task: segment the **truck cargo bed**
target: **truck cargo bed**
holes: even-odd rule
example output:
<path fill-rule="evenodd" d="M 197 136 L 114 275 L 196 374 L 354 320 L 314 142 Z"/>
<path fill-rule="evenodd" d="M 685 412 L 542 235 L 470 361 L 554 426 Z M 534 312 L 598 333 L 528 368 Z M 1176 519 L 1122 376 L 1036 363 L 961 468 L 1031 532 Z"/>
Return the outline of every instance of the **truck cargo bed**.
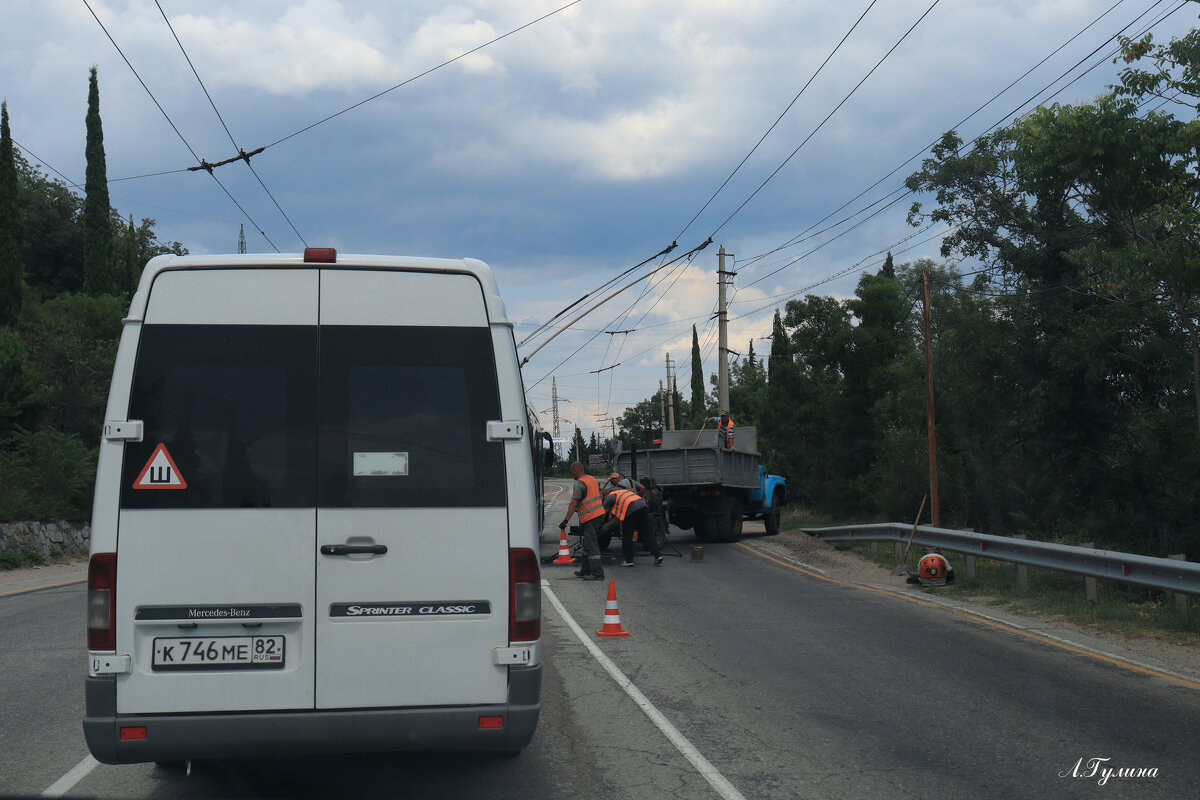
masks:
<path fill-rule="evenodd" d="M 715 485 L 753 489 L 761 487 L 758 469 L 760 457 L 758 453 L 737 448 L 733 450 L 717 447 L 715 431 L 670 431 L 671 437 L 664 437 L 663 448 L 640 451 L 636 452 L 636 470 L 633 469 L 632 454 L 628 452 L 618 453 L 616 463 L 617 471 L 632 478 L 652 477 L 661 487 L 692 485 Z M 743 438 L 748 446 L 756 440 L 754 428 L 735 431 L 735 445 Z M 695 442 L 695 446 L 678 445 Z"/>

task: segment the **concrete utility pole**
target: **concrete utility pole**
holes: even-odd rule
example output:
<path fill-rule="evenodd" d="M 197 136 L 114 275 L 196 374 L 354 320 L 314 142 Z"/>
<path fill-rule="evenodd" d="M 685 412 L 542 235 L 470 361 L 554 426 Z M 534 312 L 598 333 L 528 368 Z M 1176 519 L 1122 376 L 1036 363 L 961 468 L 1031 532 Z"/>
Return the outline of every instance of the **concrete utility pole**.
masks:
<path fill-rule="evenodd" d="M 555 439 L 560 438 L 560 422 L 558 404 L 558 396 L 556 382 L 556 378 L 552 378 L 552 412 L 553 434 Z M 561 443 L 554 444 L 558 449 L 558 457 L 561 461 L 562 456 Z"/>
<path fill-rule="evenodd" d="M 718 291 L 718 351 L 719 355 L 718 366 L 718 413 L 729 412 L 729 368 L 728 333 L 727 326 L 728 320 L 726 286 L 732 283 L 732 277 L 737 273 L 726 271 L 725 266 L 725 261 L 727 253 L 723 244 L 719 250 Z"/>
<path fill-rule="evenodd" d="M 666 358 L 667 382 L 669 397 L 667 401 L 667 430 L 675 430 L 675 408 L 674 404 L 675 388 L 675 384 L 673 372 L 673 362 L 668 352 Z"/>
<path fill-rule="evenodd" d="M 666 430 L 666 406 L 665 393 L 662 380 L 659 381 L 660 387 L 660 429 L 664 431 Z"/>
<path fill-rule="evenodd" d="M 929 270 L 925 269 L 922 274 L 923 282 L 923 314 L 926 378 L 928 442 L 929 458 L 931 526 L 939 527 L 938 481 L 937 472 L 935 411 L 934 406 L 934 390 L 932 356 L 931 322 Z"/>

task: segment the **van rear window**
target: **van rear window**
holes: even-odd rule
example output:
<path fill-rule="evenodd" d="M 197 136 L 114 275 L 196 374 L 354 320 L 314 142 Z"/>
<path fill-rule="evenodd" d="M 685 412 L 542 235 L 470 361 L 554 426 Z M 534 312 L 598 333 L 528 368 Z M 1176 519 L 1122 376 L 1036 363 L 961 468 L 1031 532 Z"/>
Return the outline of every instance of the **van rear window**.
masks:
<path fill-rule="evenodd" d="M 488 328 L 325 326 L 145 325 L 142 330 L 128 417 L 144 421 L 144 441 L 126 444 L 121 505 L 127 508 L 382 507 L 498 506 L 505 503 L 503 445 L 486 441 L 487 420 L 500 419 L 494 360 Z M 178 477 L 174 483 L 151 480 L 164 462 L 158 447 L 162 444 Z"/>
<path fill-rule="evenodd" d="M 502 443 L 486 441 L 487 421 L 501 419 L 491 334 L 488 328 L 325 326 L 321 330 L 321 372 L 318 504 L 323 507 L 389 507 L 502 506 L 506 495 Z"/>

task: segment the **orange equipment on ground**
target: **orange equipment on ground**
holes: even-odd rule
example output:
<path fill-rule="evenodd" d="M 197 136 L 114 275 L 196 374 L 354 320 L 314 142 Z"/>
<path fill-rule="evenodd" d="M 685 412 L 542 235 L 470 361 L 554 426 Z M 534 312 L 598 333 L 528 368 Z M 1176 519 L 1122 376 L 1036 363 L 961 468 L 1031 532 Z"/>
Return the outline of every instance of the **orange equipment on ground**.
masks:
<path fill-rule="evenodd" d="M 918 580 L 922 586 L 943 586 L 953 580 L 953 569 L 945 557 L 937 553 L 929 553 L 921 558 L 918 567 Z"/>

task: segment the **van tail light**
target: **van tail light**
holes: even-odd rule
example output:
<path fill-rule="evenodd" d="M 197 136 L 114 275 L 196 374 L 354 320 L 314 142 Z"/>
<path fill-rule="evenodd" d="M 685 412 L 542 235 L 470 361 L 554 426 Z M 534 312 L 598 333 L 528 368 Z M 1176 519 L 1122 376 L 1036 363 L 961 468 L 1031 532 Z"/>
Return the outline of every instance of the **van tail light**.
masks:
<path fill-rule="evenodd" d="M 532 549 L 510 549 L 510 642 L 533 641 L 540 639 L 541 604 L 540 599 L 540 570 L 538 556 Z"/>
<path fill-rule="evenodd" d="M 116 553 L 97 553 L 90 558 L 88 572 L 88 609 L 87 613 L 88 635 L 88 649 L 92 651 L 115 650 L 115 599 L 116 577 Z"/>

